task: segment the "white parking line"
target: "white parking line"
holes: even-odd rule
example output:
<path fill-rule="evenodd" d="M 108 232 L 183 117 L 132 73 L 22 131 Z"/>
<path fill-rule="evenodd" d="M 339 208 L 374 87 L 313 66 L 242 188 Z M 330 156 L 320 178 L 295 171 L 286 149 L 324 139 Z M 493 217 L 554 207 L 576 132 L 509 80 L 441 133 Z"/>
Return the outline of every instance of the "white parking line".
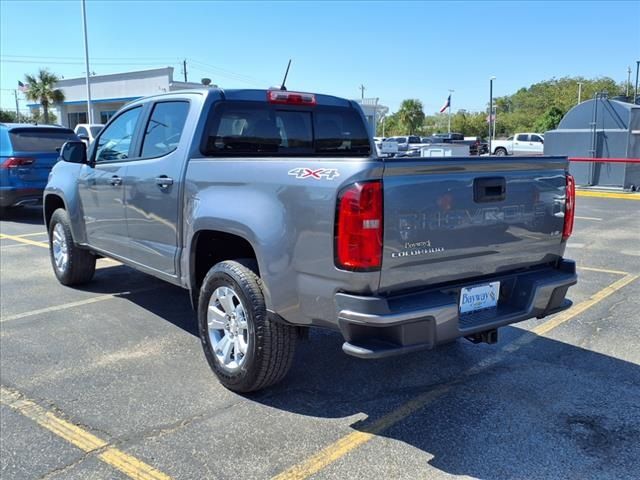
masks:
<path fill-rule="evenodd" d="M 82 300 L 39 309 L 2 317 L 0 319 L 0 323 L 16 320 L 36 315 L 58 311 L 95 303 L 119 297 L 123 297 L 134 293 L 138 293 L 150 290 L 153 288 L 149 288 L 139 289 L 135 290 L 102 295 Z"/>
<path fill-rule="evenodd" d="M 601 221 L 604 219 L 596 217 L 579 216 L 575 216 L 575 219 L 587 220 L 596 221 Z"/>

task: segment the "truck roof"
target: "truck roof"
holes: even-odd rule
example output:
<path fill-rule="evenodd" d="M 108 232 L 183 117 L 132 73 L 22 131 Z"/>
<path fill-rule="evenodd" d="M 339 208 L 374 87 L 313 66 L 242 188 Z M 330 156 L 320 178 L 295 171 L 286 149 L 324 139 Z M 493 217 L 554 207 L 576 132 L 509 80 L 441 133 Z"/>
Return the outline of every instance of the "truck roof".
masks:
<path fill-rule="evenodd" d="M 267 92 L 278 89 L 224 89 L 217 87 L 205 87 L 201 88 L 178 90 L 149 96 L 132 101 L 130 104 L 143 103 L 151 99 L 179 96 L 186 94 L 198 94 L 206 97 L 214 94 L 223 96 L 225 100 L 248 101 L 266 101 Z M 315 95 L 317 105 L 343 107 L 353 107 L 358 105 L 356 102 L 346 99 L 334 96 L 314 93 L 312 92 L 299 92 L 296 90 L 289 90 L 289 93 L 309 93 Z"/>

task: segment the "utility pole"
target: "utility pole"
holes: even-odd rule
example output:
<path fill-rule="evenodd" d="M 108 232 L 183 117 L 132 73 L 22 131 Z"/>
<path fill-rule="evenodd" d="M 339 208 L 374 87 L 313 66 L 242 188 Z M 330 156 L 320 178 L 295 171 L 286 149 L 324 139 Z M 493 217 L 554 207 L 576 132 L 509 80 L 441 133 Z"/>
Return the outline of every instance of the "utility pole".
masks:
<path fill-rule="evenodd" d="M 91 105 L 90 73 L 89 64 L 88 41 L 87 30 L 86 11 L 85 0 L 81 0 L 83 24 L 84 37 L 85 59 L 86 74 L 85 77 L 86 81 L 87 99 L 87 118 L 89 124 L 93 124 L 93 113 Z"/>
<path fill-rule="evenodd" d="M 361 86 L 359 88 L 361 91 L 361 99 L 364 99 L 364 92 L 366 88 L 365 87 L 362 83 Z"/>
<path fill-rule="evenodd" d="M 184 82 L 187 83 L 187 63 L 185 58 L 183 61 L 183 66 Z"/>
<path fill-rule="evenodd" d="M 627 83 L 626 87 L 626 91 L 625 95 L 628 100 L 629 96 L 629 92 L 631 81 L 631 71 L 632 71 L 630 66 L 628 66 L 628 71 L 627 69 L 628 75 Z"/>
<path fill-rule="evenodd" d="M 581 93 L 583 82 L 578 82 L 578 104 L 582 103 L 581 102 Z"/>
<path fill-rule="evenodd" d="M 493 80 L 497 77 L 493 76 L 490 79 L 490 91 L 489 114 L 489 136 L 488 141 L 489 151 L 489 155 L 493 154 L 492 149 L 492 123 L 493 117 L 492 119 L 493 113 Z"/>
<path fill-rule="evenodd" d="M 454 90 L 450 89 L 448 90 L 450 94 L 449 97 L 449 103 L 448 122 L 448 132 L 450 135 L 451 131 L 451 119 L 452 103 L 451 99 L 453 91 L 454 92 L 456 91 Z"/>
<path fill-rule="evenodd" d="M 17 90 L 14 89 L 15 104 L 16 112 L 16 122 L 19 123 L 20 121 L 19 103 L 18 100 Z"/>

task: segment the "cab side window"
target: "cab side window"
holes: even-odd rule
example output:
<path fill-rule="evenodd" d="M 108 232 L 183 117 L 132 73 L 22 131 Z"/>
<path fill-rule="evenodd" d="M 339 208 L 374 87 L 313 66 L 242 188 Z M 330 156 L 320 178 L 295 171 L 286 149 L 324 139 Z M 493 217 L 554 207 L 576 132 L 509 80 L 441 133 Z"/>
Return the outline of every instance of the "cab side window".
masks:
<path fill-rule="evenodd" d="M 88 133 L 85 127 L 78 127 L 76 133 L 79 137 L 81 135 L 85 136 L 88 136 Z"/>
<path fill-rule="evenodd" d="M 520 134 L 516 136 L 516 141 L 520 141 L 524 142 L 528 141 L 528 135 L 526 134 Z"/>
<path fill-rule="evenodd" d="M 165 155 L 175 150 L 178 146 L 180 139 L 186 120 L 189 109 L 189 103 L 185 101 L 170 101 L 157 103 L 154 107 L 146 127 L 143 141 L 142 154 L 142 158 L 155 157 Z"/>
<path fill-rule="evenodd" d="M 96 151 L 95 162 L 98 163 L 112 161 L 121 161 L 126 160 L 131 156 L 132 142 L 135 128 L 143 107 L 136 107 L 121 114 L 109 125 L 105 128 L 98 139 Z"/>

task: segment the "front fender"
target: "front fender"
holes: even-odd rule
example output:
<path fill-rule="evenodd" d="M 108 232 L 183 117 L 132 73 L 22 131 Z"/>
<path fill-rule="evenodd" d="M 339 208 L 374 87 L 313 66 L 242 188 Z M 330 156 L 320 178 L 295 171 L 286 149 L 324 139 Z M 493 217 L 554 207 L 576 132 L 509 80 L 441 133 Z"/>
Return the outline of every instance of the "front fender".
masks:
<path fill-rule="evenodd" d="M 83 165 L 79 164 L 60 161 L 53 167 L 43 194 L 43 204 L 46 214 L 47 201 L 47 197 L 53 195 L 60 197 L 64 204 L 71 222 L 71 230 L 75 242 L 79 244 L 86 244 L 86 230 L 84 227 L 82 207 L 79 197 L 77 180 Z"/>

